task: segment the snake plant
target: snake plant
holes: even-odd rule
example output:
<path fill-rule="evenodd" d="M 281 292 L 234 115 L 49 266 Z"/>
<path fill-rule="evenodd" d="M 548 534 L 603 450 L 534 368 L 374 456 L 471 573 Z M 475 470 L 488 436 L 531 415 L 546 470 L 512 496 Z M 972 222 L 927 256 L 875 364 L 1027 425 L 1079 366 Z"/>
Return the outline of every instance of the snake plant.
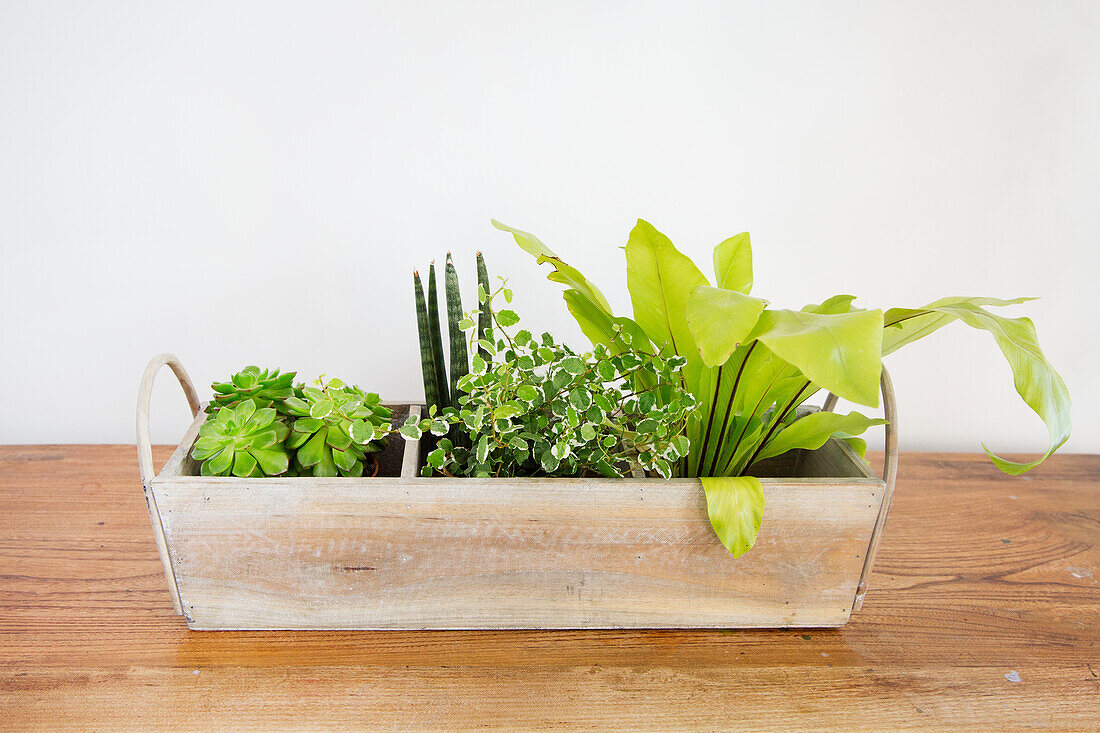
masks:
<path fill-rule="evenodd" d="M 427 297 L 418 270 L 413 273 L 414 291 L 423 380 L 427 407 L 441 410 L 447 407 L 458 407 L 458 382 L 470 372 L 470 358 L 466 337 L 460 325 L 464 317 L 458 277 L 451 255 L 447 252 L 444 272 L 450 368 L 444 354 L 436 288 L 435 262 L 429 266 Z M 483 255 L 477 252 L 478 304 L 486 303 L 489 292 L 489 279 Z M 477 340 L 483 341 L 491 335 L 492 316 L 486 304 L 478 313 Z M 478 345 L 478 353 L 486 362 L 491 359 L 484 345 Z"/>

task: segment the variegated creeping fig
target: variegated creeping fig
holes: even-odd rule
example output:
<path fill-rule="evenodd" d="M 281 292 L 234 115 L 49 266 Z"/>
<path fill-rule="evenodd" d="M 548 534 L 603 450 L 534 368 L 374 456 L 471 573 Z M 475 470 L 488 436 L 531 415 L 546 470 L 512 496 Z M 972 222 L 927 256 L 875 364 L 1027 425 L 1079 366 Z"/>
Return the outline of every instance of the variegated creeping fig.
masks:
<path fill-rule="evenodd" d="M 865 309 L 853 306 L 854 296 L 842 294 L 798 310 L 772 309 L 767 301 L 749 295 L 753 282 L 750 236 L 744 232 L 719 243 L 713 251 L 714 283 L 662 233 L 641 219 L 630 233 L 625 249 L 627 281 L 634 317 L 616 316 L 600 290 L 575 268 L 561 259 L 534 235 L 493 221 L 494 227 L 511 234 L 522 249 L 553 268 L 547 279 L 565 285 L 564 303 L 594 346 L 615 353 L 625 351 L 682 359 L 681 384 L 699 405 L 687 425 L 690 451 L 672 467 L 673 476 L 701 478 L 713 528 L 724 545 L 737 557 L 753 546 L 763 516 L 764 500 L 760 481 L 747 474 L 755 463 L 793 449 L 818 449 L 834 436 L 847 441 L 863 453 L 867 444 L 857 436 L 882 421 L 854 412 L 842 415 L 819 411 L 797 419 L 797 408 L 822 388 L 858 404 L 877 408 L 882 357 L 956 320 L 991 334 L 1011 368 L 1018 394 L 1049 428 L 1049 447 L 1037 460 L 1021 464 L 997 456 L 982 444 L 991 461 L 1005 473 L 1017 475 L 1037 466 L 1068 440 L 1070 432 L 1070 398 L 1065 383 L 1042 354 L 1033 323 L 1027 318 L 1007 318 L 988 308 L 1015 305 L 1031 298 L 948 297 L 917 308 Z"/>
<path fill-rule="evenodd" d="M 494 309 L 494 300 L 512 301 L 512 292 L 503 281 L 491 292 L 484 260 L 478 253 L 478 309 L 464 316 L 454 267 L 448 254 L 446 269 L 446 297 L 450 349 L 449 384 L 443 355 L 434 266 L 429 269 L 427 299 L 418 272 L 414 272 L 414 290 L 428 417 L 410 416 L 399 430 L 406 439 L 417 440 L 429 432 L 438 439 L 426 459 L 422 474 L 479 477 L 586 476 L 624 477 L 639 469 L 668 478 L 689 447 L 685 433 L 688 418 L 695 406 L 693 397 L 683 389 L 679 373 L 685 362 L 681 357 L 632 350 L 623 334 L 614 335 L 609 345 L 598 343 L 590 353 L 577 353 L 545 332 L 537 339 L 528 329 L 514 330 L 520 319 L 511 308 Z"/>

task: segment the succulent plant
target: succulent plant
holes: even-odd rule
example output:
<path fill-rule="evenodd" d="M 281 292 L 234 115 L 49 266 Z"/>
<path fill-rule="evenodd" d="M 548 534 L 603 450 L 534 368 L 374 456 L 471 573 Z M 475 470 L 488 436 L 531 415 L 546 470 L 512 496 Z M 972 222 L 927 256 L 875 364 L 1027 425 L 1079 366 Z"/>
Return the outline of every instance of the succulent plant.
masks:
<path fill-rule="evenodd" d="M 286 414 L 285 400 L 295 395 L 295 389 L 292 383 L 296 373 L 292 372 L 282 373 L 277 369 L 269 371 L 253 365 L 246 367 L 238 373 L 232 375 L 229 381 L 221 383 L 213 382 L 214 398 L 206 410 L 212 413 L 224 407 L 234 406 L 246 401 L 252 401 L 257 408 L 273 408 L 282 414 Z"/>
<path fill-rule="evenodd" d="M 201 427 L 192 454 L 193 459 L 201 461 L 201 474 L 207 476 L 263 477 L 284 474 L 288 471 L 289 459 L 283 443 L 289 432 L 287 425 L 280 419 L 275 409 L 270 407 L 260 408 L 250 399 L 246 399 L 233 406 L 225 406 L 208 417 Z"/>
<path fill-rule="evenodd" d="M 303 472 L 317 476 L 363 476 L 365 461 L 375 463 L 368 455 L 382 450 L 391 428 L 392 411 L 381 404 L 379 396 L 345 384 L 337 379 L 326 381 L 319 379 L 316 387 L 301 388 L 301 397 L 293 396 L 285 400 L 288 413 L 295 417 L 286 446 L 289 450 L 296 451 L 296 463 Z"/>

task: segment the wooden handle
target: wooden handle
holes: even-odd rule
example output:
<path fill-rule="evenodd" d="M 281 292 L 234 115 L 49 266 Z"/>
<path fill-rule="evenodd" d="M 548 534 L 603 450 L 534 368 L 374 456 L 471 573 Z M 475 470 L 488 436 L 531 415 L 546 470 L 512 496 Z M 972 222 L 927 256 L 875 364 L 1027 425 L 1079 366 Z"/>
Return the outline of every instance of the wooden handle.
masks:
<path fill-rule="evenodd" d="M 165 534 L 152 486 L 155 473 L 152 457 L 148 412 L 154 378 L 162 366 L 168 365 L 176 376 L 188 401 L 193 417 L 197 415 L 201 406 L 198 395 L 186 371 L 177 357 L 173 354 L 163 353 L 150 360 L 144 372 L 139 390 L 136 415 L 137 449 L 140 475 L 159 555 L 167 578 L 173 607 L 177 614 L 187 615 L 184 610 L 167 546 Z"/>
<path fill-rule="evenodd" d="M 880 385 L 883 400 L 884 416 L 887 421 L 885 427 L 885 455 L 883 473 L 883 479 L 887 486 L 887 497 L 891 496 L 896 477 L 898 456 L 897 417 L 896 402 L 892 382 L 887 370 L 884 365 L 881 372 Z M 833 411 L 838 401 L 837 395 L 829 393 L 822 407 L 823 411 Z"/>
<path fill-rule="evenodd" d="M 148 415 L 151 393 L 155 377 L 162 366 L 169 366 L 179 382 L 185 394 L 193 416 L 196 416 L 201 406 L 198 395 L 186 371 L 175 354 L 163 353 L 151 359 L 144 372 L 139 389 L 136 417 L 137 446 L 139 469 L 143 486 L 147 490 L 156 474 L 153 465 Z"/>
<path fill-rule="evenodd" d="M 884 416 L 887 421 L 885 428 L 885 454 L 883 472 L 885 491 L 876 522 L 869 544 L 861 577 L 857 586 L 853 607 L 853 611 L 860 609 L 863 603 L 874 561 L 890 507 L 896 481 L 898 462 L 898 433 L 896 404 L 892 382 L 887 369 L 883 366 L 880 382 L 883 399 Z M 830 393 L 826 399 L 822 409 L 831 412 L 837 404 L 837 396 Z"/>

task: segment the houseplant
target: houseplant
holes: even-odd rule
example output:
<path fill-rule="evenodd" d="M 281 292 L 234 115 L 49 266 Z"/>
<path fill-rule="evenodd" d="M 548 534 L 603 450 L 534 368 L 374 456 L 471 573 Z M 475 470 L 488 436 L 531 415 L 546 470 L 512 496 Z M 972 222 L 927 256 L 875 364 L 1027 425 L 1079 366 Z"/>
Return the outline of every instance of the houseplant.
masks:
<path fill-rule="evenodd" d="M 1030 323 L 1000 322 L 984 309 L 991 301 L 950 301 L 905 311 L 859 311 L 845 295 L 799 312 L 775 311 L 748 295 L 748 236 L 720 245 L 718 288 L 698 282 L 685 294 L 695 274 L 656 233 L 644 230 L 627 246 L 634 318 L 615 316 L 595 286 L 527 234 L 517 233 L 521 245 L 556 265 L 550 278 L 567 284 L 565 301 L 595 345 L 585 353 L 508 329 L 519 324 L 509 308 L 494 309 L 495 296 L 508 300 L 504 286 L 490 293 L 483 277 L 476 310 L 462 314 L 456 273 L 447 318 L 452 369 L 441 370 L 442 341 L 426 330 L 430 370 L 441 393 L 430 405 L 390 405 L 406 441 L 389 440 L 381 459 L 390 467 L 378 476 L 203 476 L 192 453 L 207 415 L 178 358 L 163 354 L 150 362 L 142 379 L 137 411 L 139 466 L 154 533 L 174 605 L 193 629 L 362 628 L 550 628 L 838 626 L 862 603 L 889 506 L 896 463 L 897 422 L 889 379 L 878 358 L 956 316 L 992 330 L 1012 363 L 1023 398 L 1049 422 L 1054 450 L 1068 431 L 1064 387 L 1037 350 Z M 625 477 L 561 476 L 601 466 L 596 451 L 570 464 L 579 444 L 593 450 L 603 421 L 580 419 L 581 406 L 606 387 L 583 375 L 606 361 L 610 384 L 651 391 L 653 403 L 622 406 L 634 433 L 661 433 L 641 424 L 654 411 L 669 418 L 667 470 L 632 440 L 613 444 L 607 467 Z M 166 364 L 178 376 L 195 420 L 163 470 L 154 472 L 148 429 L 149 398 L 156 372 Z M 882 480 L 859 457 L 861 431 L 878 420 L 807 413 L 796 406 L 819 387 L 874 405 L 873 378 L 884 397 L 888 453 Z M 256 398 L 255 413 L 234 416 L 246 425 L 260 410 L 275 409 L 275 420 L 304 419 L 275 405 L 291 403 L 277 377 L 258 371 L 238 386 L 249 394 L 223 399 L 233 411 Z M 566 441 L 567 455 L 556 441 L 543 445 L 505 424 L 508 441 L 484 441 L 476 416 L 483 398 L 482 426 L 502 408 L 540 437 L 543 404 L 566 428 L 549 430 Z M 839 323 L 844 349 L 862 357 L 846 370 L 814 358 L 822 335 Z M 540 368 L 578 378 L 558 385 L 571 394 L 554 413 L 556 395 L 531 393 Z M 247 437 L 262 450 L 269 440 L 266 413 Z M 699 416 L 676 425 L 690 399 Z M 429 326 L 430 278 L 421 321 Z M 655 271 L 661 277 L 656 298 L 651 296 Z M 997 460 L 1009 472 L 1028 467 Z M 653 367 L 624 375 L 638 363 Z"/>
<path fill-rule="evenodd" d="M 370 466 L 368 474 L 373 475 L 379 470 L 374 455 L 383 450 L 391 428 L 392 409 L 382 405 L 379 396 L 335 379 L 318 378 L 311 386 L 292 383 L 296 373 L 248 366 L 225 381 L 212 383 L 214 397 L 205 410 L 209 415 L 200 430 L 190 457 L 200 462 L 200 474 L 206 476 L 267 477 L 300 475 L 357 477 L 363 475 L 365 464 Z"/>
<path fill-rule="evenodd" d="M 522 249 L 553 268 L 548 279 L 565 285 L 564 301 L 586 336 L 595 344 L 610 344 L 618 331 L 631 335 L 631 347 L 684 357 L 683 384 L 701 406 L 698 418 L 689 425 L 690 454 L 676 466 L 678 476 L 699 477 L 706 493 L 711 524 L 724 545 L 737 556 L 753 546 L 765 506 L 758 478 L 746 474 L 758 461 L 793 450 L 818 448 L 835 435 L 866 450 L 858 436 L 877 422 L 855 411 L 844 416 L 822 411 L 799 418 L 798 407 L 822 388 L 859 404 L 877 407 L 882 357 L 956 320 L 991 333 L 1011 367 L 1019 396 L 1047 425 L 1051 442 L 1038 460 L 1022 463 L 1005 460 L 982 446 L 996 467 L 1014 476 L 1038 465 L 1069 439 L 1069 394 L 1061 378 L 1042 354 L 1031 320 L 1006 318 L 987 309 L 1029 301 L 967 297 L 945 298 L 918 308 L 856 309 L 853 295 L 840 295 L 796 311 L 769 308 L 768 302 L 749 296 L 753 283 L 750 237 L 745 232 L 718 243 L 713 253 L 716 282 L 713 287 L 697 266 L 646 220 L 638 220 L 625 245 L 627 280 L 634 318 L 615 315 L 600 290 L 574 267 L 562 260 L 535 236 L 493 220 L 494 227 L 511 234 Z"/>
<path fill-rule="evenodd" d="M 427 430 L 442 438 L 426 458 L 423 475 L 469 476 L 474 478 L 577 476 L 623 477 L 642 470 L 670 479 L 675 462 L 688 454 L 688 441 L 683 431 L 696 402 L 680 386 L 679 372 L 685 362 L 680 356 L 666 358 L 620 346 L 619 339 L 613 339 L 614 350 L 597 343 L 592 352 L 576 353 L 546 332 L 537 340 L 528 330 L 510 331 L 520 320 L 512 309 L 493 310 L 493 297 L 511 297 L 504 283 L 492 294 L 481 288 L 479 310 L 458 323 L 478 347 L 469 372 L 456 381 L 449 405 L 441 410 L 430 404 L 428 417 L 420 420 L 411 415 L 399 431 L 408 439 L 419 440 Z M 426 376 L 440 371 L 429 364 L 422 369 Z"/>

